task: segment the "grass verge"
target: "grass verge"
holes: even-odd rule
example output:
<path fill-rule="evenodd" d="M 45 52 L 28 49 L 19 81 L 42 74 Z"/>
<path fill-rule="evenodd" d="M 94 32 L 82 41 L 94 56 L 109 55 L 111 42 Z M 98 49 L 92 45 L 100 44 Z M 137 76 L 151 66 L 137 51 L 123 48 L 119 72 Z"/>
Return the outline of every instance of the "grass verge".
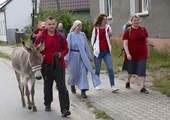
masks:
<path fill-rule="evenodd" d="M 2 52 L 0 52 L 0 58 L 4 58 L 8 60 L 11 60 L 11 57 L 8 55 Z"/>
<path fill-rule="evenodd" d="M 95 115 L 97 120 L 98 119 L 110 120 L 114 120 L 112 118 L 103 111 L 99 110 L 95 107 L 89 102 L 87 102 L 86 105 L 88 108 L 93 108 L 93 112 Z"/>
<path fill-rule="evenodd" d="M 170 86 L 170 70 L 166 73 L 162 73 L 158 75 L 160 76 L 155 76 L 154 78 L 153 85 L 153 89 L 154 89 L 161 92 L 163 94 L 168 95 L 166 96 L 170 97 L 170 88 L 169 90 Z"/>

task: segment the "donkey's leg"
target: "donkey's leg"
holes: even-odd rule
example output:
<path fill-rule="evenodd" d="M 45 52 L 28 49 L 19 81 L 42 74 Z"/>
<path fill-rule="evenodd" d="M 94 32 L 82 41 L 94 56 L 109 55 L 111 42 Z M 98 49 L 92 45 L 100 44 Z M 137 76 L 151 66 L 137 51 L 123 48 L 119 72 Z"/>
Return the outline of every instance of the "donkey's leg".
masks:
<path fill-rule="evenodd" d="M 21 96 L 22 106 L 25 107 L 26 106 L 25 102 L 24 93 L 24 85 L 22 83 L 20 74 L 19 74 L 15 71 L 16 76 L 18 83 L 18 87 L 20 91 Z"/>
<path fill-rule="evenodd" d="M 27 97 L 28 107 L 28 108 L 30 111 L 32 107 L 31 103 L 32 104 L 30 100 L 30 94 L 28 84 L 29 79 L 27 78 L 23 78 L 26 79 L 22 81 L 24 81 L 25 91 L 25 93 Z"/>
<path fill-rule="evenodd" d="M 35 78 L 32 78 L 31 81 L 31 92 L 30 90 L 32 98 L 32 103 L 34 113 L 36 111 L 37 111 L 34 100 L 35 88 Z"/>

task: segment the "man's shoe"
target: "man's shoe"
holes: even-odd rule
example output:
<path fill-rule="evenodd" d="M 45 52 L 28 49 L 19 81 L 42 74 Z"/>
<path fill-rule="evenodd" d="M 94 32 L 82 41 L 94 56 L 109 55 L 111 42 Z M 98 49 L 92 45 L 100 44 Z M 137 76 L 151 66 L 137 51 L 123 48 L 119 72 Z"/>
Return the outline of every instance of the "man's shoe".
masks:
<path fill-rule="evenodd" d="M 72 114 L 71 113 L 69 110 L 65 110 L 67 111 L 62 112 L 62 117 L 66 117 Z"/>
<path fill-rule="evenodd" d="M 76 91 L 75 86 L 71 86 L 71 92 L 74 94 L 76 94 Z"/>
<path fill-rule="evenodd" d="M 125 86 L 128 90 L 130 87 L 130 83 L 126 83 L 126 86 Z"/>
<path fill-rule="evenodd" d="M 51 111 L 51 106 L 50 105 L 46 105 L 45 107 L 45 111 Z"/>
<path fill-rule="evenodd" d="M 111 87 L 113 93 L 114 92 L 115 92 L 119 90 L 119 89 L 114 86 Z"/>
<path fill-rule="evenodd" d="M 144 88 L 143 88 L 139 91 L 142 93 L 148 94 L 149 92 Z"/>

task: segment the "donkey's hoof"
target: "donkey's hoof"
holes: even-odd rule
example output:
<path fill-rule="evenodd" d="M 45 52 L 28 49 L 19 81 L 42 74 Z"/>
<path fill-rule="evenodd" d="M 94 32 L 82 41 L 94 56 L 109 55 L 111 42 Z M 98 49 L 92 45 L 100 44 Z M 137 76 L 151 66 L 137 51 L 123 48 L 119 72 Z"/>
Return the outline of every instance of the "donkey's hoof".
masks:
<path fill-rule="evenodd" d="M 28 106 L 28 109 L 31 110 L 32 109 L 31 106 Z"/>
<path fill-rule="evenodd" d="M 33 110 L 34 113 L 35 111 L 36 113 L 37 109 L 34 105 Z"/>
<path fill-rule="evenodd" d="M 25 103 L 23 103 L 22 106 L 24 109 L 26 107 Z"/>
<path fill-rule="evenodd" d="M 24 108 L 27 106 L 22 106 Z"/>

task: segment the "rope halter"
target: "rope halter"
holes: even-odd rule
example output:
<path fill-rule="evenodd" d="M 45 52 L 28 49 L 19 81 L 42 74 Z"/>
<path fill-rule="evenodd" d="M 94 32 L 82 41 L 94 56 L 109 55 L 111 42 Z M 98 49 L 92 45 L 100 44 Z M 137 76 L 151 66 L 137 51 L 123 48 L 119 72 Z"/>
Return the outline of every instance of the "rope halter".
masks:
<path fill-rule="evenodd" d="M 42 66 L 41 65 L 37 65 L 32 67 L 32 71 L 34 72 L 38 70 L 41 70 L 42 68 Z"/>

